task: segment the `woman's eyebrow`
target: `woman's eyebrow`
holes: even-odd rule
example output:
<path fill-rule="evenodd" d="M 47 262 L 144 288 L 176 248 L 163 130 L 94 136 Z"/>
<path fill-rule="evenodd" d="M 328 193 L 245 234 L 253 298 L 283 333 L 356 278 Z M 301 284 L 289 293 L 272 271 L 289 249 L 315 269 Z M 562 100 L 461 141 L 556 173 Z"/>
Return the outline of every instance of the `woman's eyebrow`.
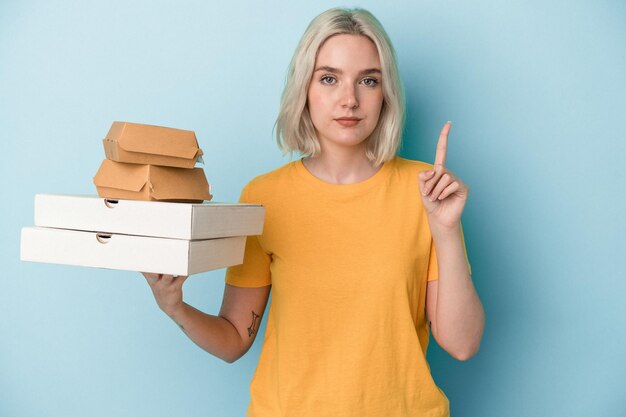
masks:
<path fill-rule="evenodd" d="M 320 66 L 313 71 L 315 72 L 322 71 L 334 73 L 338 74 L 342 74 L 344 72 L 340 69 L 328 66 Z M 360 75 L 370 74 L 375 73 L 381 74 L 381 70 L 377 68 L 369 68 L 371 69 L 367 69 L 360 71 Z"/>

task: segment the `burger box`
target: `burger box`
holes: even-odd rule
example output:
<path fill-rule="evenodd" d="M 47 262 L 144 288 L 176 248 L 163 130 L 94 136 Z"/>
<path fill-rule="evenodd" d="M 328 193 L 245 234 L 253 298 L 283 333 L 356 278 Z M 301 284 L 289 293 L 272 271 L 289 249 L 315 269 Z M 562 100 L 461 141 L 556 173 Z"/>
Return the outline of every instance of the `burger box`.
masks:
<path fill-rule="evenodd" d="M 103 141 L 106 158 L 118 162 L 186 168 L 193 168 L 197 161 L 201 161 L 202 150 L 199 148 L 195 133 L 191 131 L 158 126 L 124 122 L 114 122 Z"/>
<path fill-rule="evenodd" d="M 202 168 L 193 168 L 189 169 L 116 162 L 105 158 L 93 179 L 99 196 L 107 198 L 158 201 L 198 202 L 211 200 L 210 187 Z"/>
<path fill-rule="evenodd" d="M 265 210 L 263 206 L 251 204 L 209 203 L 197 204 L 105 199 L 93 196 L 39 194 L 35 196 L 35 227 L 22 228 L 21 241 L 21 260 L 29 261 L 181 275 L 189 275 L 242 263 L 246 236 L 262 234 Z"/>

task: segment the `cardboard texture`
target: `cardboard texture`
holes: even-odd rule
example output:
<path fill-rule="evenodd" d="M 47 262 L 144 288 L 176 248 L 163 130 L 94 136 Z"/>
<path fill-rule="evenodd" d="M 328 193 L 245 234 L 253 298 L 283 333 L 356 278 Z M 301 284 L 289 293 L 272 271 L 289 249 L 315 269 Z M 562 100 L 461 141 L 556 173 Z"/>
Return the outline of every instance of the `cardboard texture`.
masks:
<path fill-rule="evenodd" d="M 113 122 L 111 127 L 103 142 L 106 158 L 118 162 L 175 167 L 192 169 L 203 152 L 198 146 L 195 133 L 191 131 L 158 126 L 124 122 Z"/>
<path fill-rule="evenodd" d="M 34 208 L 35 216 L 35 226 L 67 229 L 84 230 L 179 239 L 195 240 L 237 236 L 258 235 L 262 234 L 265 209 L 262 205 L 234 203 L 236 204 L 218 203 L 190 204 L 180 203 L 104 199 L 96 196 L 73 195 L 36 194 Z"/>
<path fill-rule="evenodd" d="M 124 235 L 38 227 L 24 227 L 21 232 L 21 241 L 20 260 L 27 261 L 113 269 L 179 275 L 190 275 L 242 263 L 246 237 L 244 236 L 193 241 L 174 239 Z"/>
<path fill-rule="evenodd" d="M 193 167 L 201 154 L 194 132 L 177 129 L 115 121 L 103 142 L 107 158 L 102 163 L 93 180 L 100 197 L 39 194 L 35 197 L 35 227 L 22 228 L 20 256 L 23 261 L 41 262 L 178 275 L 188 275 L 243 263 L 246 236 L 262 234 L 265 210 L 262 206 L 249 204 L 201 203 L 213 199 L 203 169 Z"/>
<path fill-rule="evenodd" d="M 93 180 L 99 196 L 104 198 L 158 201 L 199 202 L 212 199 L 209 186 L 203 170 L 199 168 L 186 169 L 148 165 L 121 163 L 107 159 L 103 161 Z"/>

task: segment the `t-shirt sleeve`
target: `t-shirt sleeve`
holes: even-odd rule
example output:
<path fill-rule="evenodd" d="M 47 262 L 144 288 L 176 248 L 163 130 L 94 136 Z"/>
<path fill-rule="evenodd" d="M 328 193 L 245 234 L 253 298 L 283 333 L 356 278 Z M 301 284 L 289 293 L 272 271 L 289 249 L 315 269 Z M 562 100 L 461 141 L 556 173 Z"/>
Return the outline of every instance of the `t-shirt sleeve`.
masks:
<path fill-rule="evenodd" d="M 270 269 L 271 257 L 261 246 L 259 240 L 259 236 L 247 236 L 246 241 L 243 263 L 239 265 L 228 267 L 226 271 L 225 282 L 231 285 L 241 287 L 261 287 L 271 285 L 271 278 Z M 243 203 L 257 203 L 250 200 L 248 185 L 242 191 L 239 202 Z"/>
<path fill-rule="evenodd" d="M 435 247 L 434 242 L 431 238 L 431 242 L 429 262 L 427 274 L 427 280 L 432 281 L 437 280 L 439 277 L 437 258 L 436 250 Z M 463 229 L 461 225 L 461 236 L 466 259 L 468 266 L 469 271 L 471 276 L 472 272 L 467 253 L 463 232 Z"/>

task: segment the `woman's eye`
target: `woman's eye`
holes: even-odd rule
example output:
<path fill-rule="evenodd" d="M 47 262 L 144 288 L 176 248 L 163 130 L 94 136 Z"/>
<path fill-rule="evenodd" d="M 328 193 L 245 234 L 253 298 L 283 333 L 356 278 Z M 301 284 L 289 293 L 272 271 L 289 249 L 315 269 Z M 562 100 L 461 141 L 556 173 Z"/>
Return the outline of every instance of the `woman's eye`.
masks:
<path fill-rule="evenodd" d="M 335 82 L 335 78 L 331 76 L 325 76 L 320 79 L 320 81 L 324 84 L 332 84 Z"/>
<path fill-rule="evenodd" d="M 361 81 L 367 86 L 371 86 L 372 87 L 378 84 L 378 80 L 374 78 L 367 78 Z"/>

